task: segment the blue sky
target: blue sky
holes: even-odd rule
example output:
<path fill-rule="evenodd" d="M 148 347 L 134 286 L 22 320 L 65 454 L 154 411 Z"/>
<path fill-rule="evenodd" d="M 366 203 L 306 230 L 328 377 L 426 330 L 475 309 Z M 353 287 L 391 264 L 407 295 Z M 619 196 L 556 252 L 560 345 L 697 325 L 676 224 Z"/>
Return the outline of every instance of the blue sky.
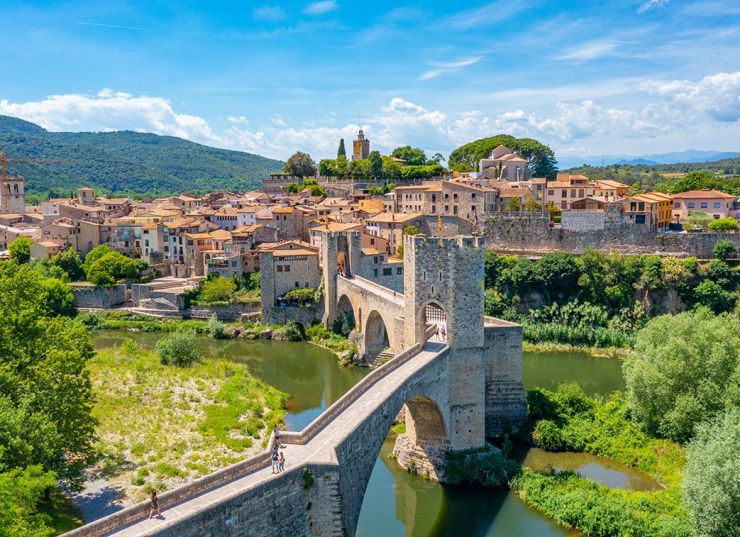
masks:
<path fill-rule="evenodd" d="M 692 149 L 740 150 L 740 4 L 736 1 L 618 0 L 607 2 L 574 2 L 531 0 L 408 3 L 335 0 L 289 2 L 117 1 L 38 2 L 3 0 L 0 53 L 0 113 L 32 120 L 51 130 L 96 130 L 131 129 L 181 136 L 198 142 L 284 158 L 300 148 L 318 158 L 334 155 L 339 137 L 352 138 L 361 124 L 375 148 L 386 151 L 402 143 L 445 154 L 465 141 L 502 132 L 541 139 L 561 155 L 640 154 Z"/>

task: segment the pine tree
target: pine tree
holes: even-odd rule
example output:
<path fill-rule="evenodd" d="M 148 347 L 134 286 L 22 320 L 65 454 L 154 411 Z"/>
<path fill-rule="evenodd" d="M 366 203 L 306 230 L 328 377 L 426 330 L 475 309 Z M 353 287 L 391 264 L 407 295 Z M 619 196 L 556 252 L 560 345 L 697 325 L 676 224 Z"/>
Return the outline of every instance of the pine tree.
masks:
<path fill-rule="evenodd" d="M 339 145 L 337 153 L 337 158 L 343 157 L 346 158 L 346 153 L 345 146 L 343 138 L 341 139 L 340 140 Z"/>

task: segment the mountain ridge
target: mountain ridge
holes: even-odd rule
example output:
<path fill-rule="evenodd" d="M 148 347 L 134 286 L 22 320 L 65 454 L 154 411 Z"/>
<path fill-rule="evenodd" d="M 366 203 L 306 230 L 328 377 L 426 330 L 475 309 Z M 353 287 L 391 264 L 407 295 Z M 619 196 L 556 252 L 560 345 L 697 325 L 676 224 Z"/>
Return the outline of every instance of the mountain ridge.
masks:
<path fill-rule="evenodd" d="M 240 191 L 258 188 L 261 179 L 282 168 L 283 162 L 251 153 L 215 148 L 176 137 L 130 131 L 94 132 L 51 132 L 31 122 L 10 116 L 0 116 L 0 150 L 4 150 L 9 157 L 35 158 L 41 161 L 30 163 L 8 163 L 8 173 L 22 175 L 26 180 L 26 189 L 28 193 L 68 195 L 71 190 L 85 185 L 109 193 L 165 194 L 226 189 Z"/>

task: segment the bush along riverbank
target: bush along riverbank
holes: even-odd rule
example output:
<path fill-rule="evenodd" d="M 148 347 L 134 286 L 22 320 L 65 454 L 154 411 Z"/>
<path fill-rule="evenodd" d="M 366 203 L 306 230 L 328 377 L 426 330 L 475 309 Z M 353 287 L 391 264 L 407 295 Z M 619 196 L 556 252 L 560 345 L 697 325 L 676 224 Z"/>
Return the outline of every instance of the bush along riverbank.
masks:
<path fill-rule="evenodd" d="M 217 339 L 241 338 L 286 341 L 306 341 L 323 347 L 335 353 L 342 365 L 350 365 L 358 349 L 343 335 L 327 329 L 322 324 L 315 324 L 304 328 L 299 322 L 291 321 L 283 325 L 258 323 L 250 321 L 242 323 L 224 323 L 213 316 L 208 321 L 173 318 L 156 318 L 122 310 L 78 314 L 77 318 L 91 330 L 124 330 L 146 332 L 167 332 L 186 331 L 198 334 L 208 334 Z"/>
<path fill-rule="evenodd" d="M 619 391 L 604 402 L 588 396 L 576 385 L 564 385 L 555 392 L 537 388 L 528 393 L 529 421 L 522 435 L 534 445 L 549 451 L 569 451 L 584 452 L 605 457 L 648 473 L 662 484 L 663 488 L 654 492 L 612 489 L 570 472 L 544 472 L 523 468 L 510 482 L 511 489 L 529 505 L 543 512 L 564 526 L 577 529 L 583 534 L 597 536 L 624 535 L 689 536 L 693 534 L 688 519 L 688 514 L 681 502 L 681 478 L 685 460 L 684 448 L 675 443 L 650 437 L 630 418 L 626 400 Z"/>

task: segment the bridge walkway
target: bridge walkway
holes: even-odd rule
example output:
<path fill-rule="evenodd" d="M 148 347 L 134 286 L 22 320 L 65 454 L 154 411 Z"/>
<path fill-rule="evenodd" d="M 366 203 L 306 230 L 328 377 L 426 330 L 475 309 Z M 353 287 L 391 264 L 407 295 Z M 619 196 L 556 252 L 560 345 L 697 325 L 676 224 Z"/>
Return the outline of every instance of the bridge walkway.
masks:
<path fill-rule="evenodd" d="M 380 407 L 383 402 L 419 371 L 435 360 L 446 347 L 442 342 L 427 342 L 422 350 L 403 364 L 380 379 L 331 421 L 304 445 L 283 444 L 287 471 L 307 463 L 330 464 L 337 464 L 334 449 L 357 425 L 361 423 Z M 219 487 L 197 495 L 163 510 L 160 517 L 151 519 L 144 519 L 120 529 L 107 533 L 108 537 L 139 537 L 153 535 L 167 528 L 181 523 L 197 512 L 208 509 L 242 493 L 246 489 L 255 487 L 275 477 L 268 466 L 259 470 L 247 474 Z"/>

